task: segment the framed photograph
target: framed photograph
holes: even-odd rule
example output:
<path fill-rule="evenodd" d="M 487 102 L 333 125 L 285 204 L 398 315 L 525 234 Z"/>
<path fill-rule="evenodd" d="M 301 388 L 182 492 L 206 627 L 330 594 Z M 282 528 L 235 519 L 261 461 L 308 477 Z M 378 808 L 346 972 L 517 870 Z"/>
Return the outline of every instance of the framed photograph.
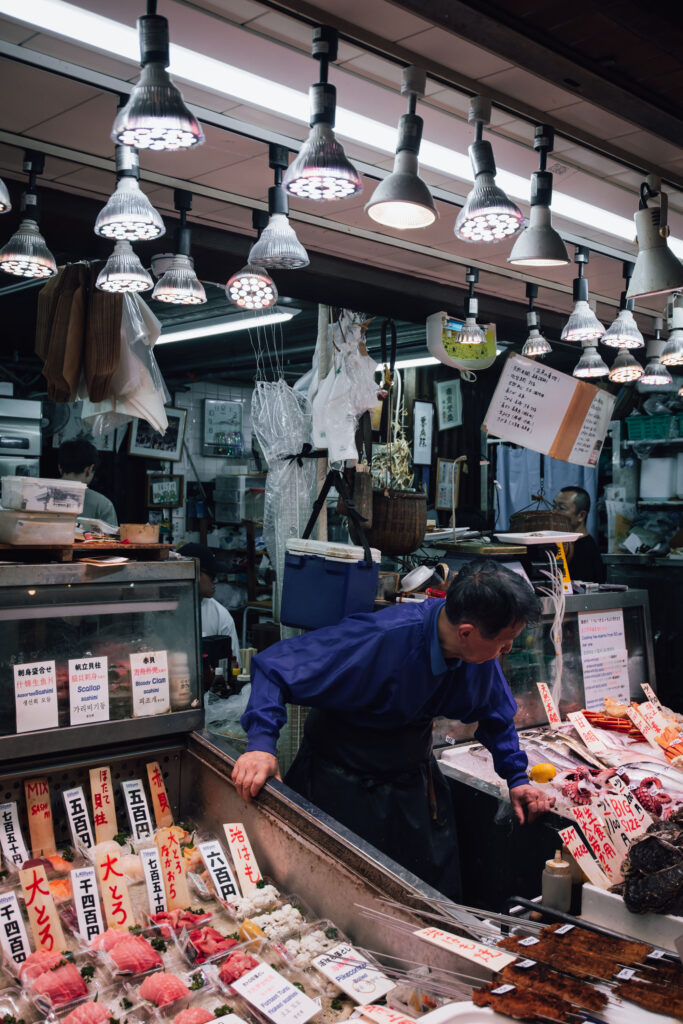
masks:
<path fill-rule="evenodd" d="M 462 424 L 462 403 L 460 383 L 460 378 L 458 377 L 436 383 L 436 395 L 438 415 L 438 427 L 439 431 L 447 430 Z"/>
<path fill-rule="evenodd" d="M 440 458 L 437 461 L 437 472 L 435 502 L 435 509 L 441 510 L 451 511 L 453 502 L 453 489 L 455 485 L 455 479 L 457 472 L 455 465 L 455 460 L 444 459 Z"/>
<path fill-rule="evenodd" d="M 431 465 L 432 457 L 433 423 L 434 417 L 434 403 L 425 401 L 415 400 L 413 404 L 413 464 L 418 465 Z"/>
<path fill-rule="evenodd" d="M 243 417 L 243 402 L 236 401 L 204 399 L 203 435 L 202 454 L 209 456 L 231 458 L 241 458 L 243 450 L 243 437 L 242 433 Z"/>
<path fill-rule="evenodd" d="M 147 508 L 181 508 L 184 500 L 184 476 L 168 474 L 147 474 Z"/>
<path fill-rule="evenodd" d="M 156 432 L 146 420 L 137 419 L 133 420 L 129 441 L 129 451 L 131 455 L 162 460 L 175 461 L 181 460 L 187 411 L 184 409 L 166 408 L 166 412 L 168 420 L 168 426 L 166 432 L 162 435 Z"/>

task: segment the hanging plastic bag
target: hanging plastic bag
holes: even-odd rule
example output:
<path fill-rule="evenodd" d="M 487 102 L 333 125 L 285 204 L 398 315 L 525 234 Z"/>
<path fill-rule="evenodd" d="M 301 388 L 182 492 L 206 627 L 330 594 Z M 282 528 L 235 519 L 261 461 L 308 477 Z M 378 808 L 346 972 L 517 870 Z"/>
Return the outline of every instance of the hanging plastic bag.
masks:
<path fill-rule="evenodd" d="M 356 418 L 351 400 L 351 384 L 343 362 L 337 368 L 333 367 L 320 386 L 312 403 L 313 419 L 313 442 L 315 446 L 327 449 L 330 462 L 357 461 L 357 451 L 355 443 Z"/>

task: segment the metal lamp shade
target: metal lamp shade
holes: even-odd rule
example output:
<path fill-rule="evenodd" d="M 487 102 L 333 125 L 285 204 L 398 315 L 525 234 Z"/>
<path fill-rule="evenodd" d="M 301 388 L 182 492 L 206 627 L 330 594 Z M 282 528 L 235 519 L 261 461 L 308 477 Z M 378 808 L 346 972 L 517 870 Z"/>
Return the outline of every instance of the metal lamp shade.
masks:
<path fill-rule="evenodd" d="M 669 249 L 666 239 L 659 234 L 660 210 L 654 206 L 639 211 L 634 215 L 639 249 L 634 271 L 626 294 L 628 299 L 649 295 L 660 294 L 683 289 L 683 265 Z"/>
<path fill-rule="evenodd" d="M 346 156 L 330 125 L 325 122 L 319 122 L 312 127 L 308 138 L 296 158 L 287 168 L 282 183 L 287 192 L 300 198 L 318 201 L 327 201 L 343 199 L 362 191 L 362 179 Z"/>
<path fill-rule="evenodd" d="M 270 308 L 276 304 L 278 296 L 276 285 L 264 269 L 248 264 L 231 277 L 226 285 L 226 295 L 230 302 L 240 308 L 252 310 L 257 310 Z"/>
<path fill-rule="evenodd" d="M 580 300 L 575 303 L 574 308 L 561 334 L 561 341 L 579 341 L 584 342 L 598 339 L 605 333 L 605 329 L 595 315 L 586 300 Z"/>
<path fill-rule="evenodd" d="M 519 230 L 523 223 L 523 215 L 519 209 L 496 184 L 494 175 L 487 172 L 477 175 L 474 185 L 456 219 L 455 226 L 455 235 L 465 241 L 476 243 L 484 242 L 489 243 L 497 242 Z"/>
<path fill-rule="evenodd" d="M 552 227 L 550 210 L 547 206 L 537 205 L 530 208 L 529 223 L 516 240 L 508 260 L 512 264 L 531 266 L 558 266 L 568 264 L 570 260 L 565 244 L 558 232 Z"/>
<path fill-rule="evenodd" d="M 642 348 L 645 344 L 644 339 L 637 325 L 632 312 L 628 309 L 622 309 L 617 317 L 601 338 L 601 343 L 607 346 L 619 348 L 633 349 Z"/>
<path fill-rule="evenodd" d="M 609 368 L 598 353 L 596 348 L 590 344 L 584 347 L 582 355 L 573 372 L 574 376 L 580 378 L 597 378 L 609 376 Z"/>
<path fill-rule="evenodd" d="M 173 258 L 168 268 L 156 284 L 152 296 L 155 300 L 174 305 L 192 305 L 201 304 L 207 301 L 204 288 L 196 275 L 192 258 L 183 254 L 177 254 Z"/>
<path fill-rule="evenodd" d="M 286 215 L 279 213 L 273 213 L 265 229 L 250 251 L 248 259 L 249 263 L 269 270 L 274 269 L 301 269 L 307 266 L 310 262 L 306 251 L 299 241 Z"/>
<path fill-rule="evenodd" d="M 521 354 L 526 357 L 532 358 L 547 355 L 552 351 L 551 345 L 541 334 L 538 328 L 532 328 L 526 341 L 523 346 Z"/>
<path fill-rule="evenodd" d="M 618 354 L 609 372 L 609 380 L 616 383 L 629 383 L 637 380 L 643 376 L 643 368 L 639 362 L 633 357 L 628 349 L 621 349 Z"/>
<path fill-rule="evenodd" d="M 365 209 L 371 218 L 382 225 L 404 230 L 426 227 L 433 223 L 439 215 L 427 184 L 419 177 L 417 155 L 407 150 L 402 150 L 396 154 L 393 172 L 378 184 Z"/>
<path fill-rule="evenodd" d="M 57 273 L 56 261 L 47 246 L 36 221 L 31 219 L 24 219 L 8 242 L 0 251 L 0 270 L 17 276 L 31 278 L 49 278 Z"/>
<path fill-rule="evenodd" d="M 637 384 L 638 391 L 644 391 L 657 390 L 670 387 L 673 383 L 673 379 L 666 366 L 661 363 L 657 357 L 648 363 L 643 374 Z"/>
<path fill-rule="evenodd" d="M 205 140 L 200 124 L 185 104 L 181 94 L 162 65 L 151 62 L 142 69 L 139 81 L 135 86 L 128 101 L 116 116 L 111 135 L 115 142 L 141 149 L 173 151 L 202 144 Z"/>
<path fill-rule="evenodd" d="M 97 235 L 118 240 L 123 239 L 130 241 L 154 239 L 166 233 L 162 218 L 152 205 L 148 198 L 141 190 L 136 179 L 131 177 L 124 177 L 119 180 L 115 191 L 98 215 L 94 230 Z"/>
<path fill-rule="evenodd" d="M 101 290 L 114 293 L 139 292 L 150 290 L 153 285 L 152 278 L 144 268 L 128 241 L 123 240 L 117 242 L 112 253 L 97 278 L 96 287 Z"/>
<path fill-rule="evenodd" d="M 669 335 L 667 342 L 662 351 L 661 358 L 661 363 L 666 366 L 678 366 L 683 365 L 683 329 L 674 329 Z"/>
<path fill-rule="evenodd" d="M 8 212 L 12 209 L 11 199 L 6 185 L 4 181 L 0 178 L 0 214 Z"/>

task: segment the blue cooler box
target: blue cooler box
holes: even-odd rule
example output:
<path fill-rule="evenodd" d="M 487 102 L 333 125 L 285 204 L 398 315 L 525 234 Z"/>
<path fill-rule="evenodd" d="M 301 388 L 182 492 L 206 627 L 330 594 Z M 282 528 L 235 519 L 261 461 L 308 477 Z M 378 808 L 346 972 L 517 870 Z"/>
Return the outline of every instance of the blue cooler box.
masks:
<path fill-rule="evenodd" d="M 296 539 L 287 541 L 280 615 L 281 623 L 288 626 L 311 629 L 334 625 L 350 614 L 372 611 L 376 594 L 381 553 L 371 547 L 372 567 L 368 567 L 364 557 L 363 548 L 339 543 Z"/>

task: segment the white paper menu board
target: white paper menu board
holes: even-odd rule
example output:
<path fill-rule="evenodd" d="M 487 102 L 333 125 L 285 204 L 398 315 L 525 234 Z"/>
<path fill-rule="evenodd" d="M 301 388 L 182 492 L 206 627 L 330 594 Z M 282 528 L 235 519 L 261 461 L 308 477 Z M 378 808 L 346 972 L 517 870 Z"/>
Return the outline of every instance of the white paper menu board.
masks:
<path fill-rule="evenodd" d="M 615 401 L 614 397 L 590 384 L 514 353 L 507 359 L 484 420 L 483 430 L 487 433 L 560 460 L 586 466 L 596 466 L 609 424 Z"/>
<path fill-rule="evenodd" d="M 630 693 L 628 670 L 628 657 L 625 640 L 623 609 L 610 609 L 603 611 L 578 613 L 579 632 L 585 699 L 585 705 L 588 710 L 603 710 L 605 697 L 611 697 L 624 704 L 628 704 Z"/>

